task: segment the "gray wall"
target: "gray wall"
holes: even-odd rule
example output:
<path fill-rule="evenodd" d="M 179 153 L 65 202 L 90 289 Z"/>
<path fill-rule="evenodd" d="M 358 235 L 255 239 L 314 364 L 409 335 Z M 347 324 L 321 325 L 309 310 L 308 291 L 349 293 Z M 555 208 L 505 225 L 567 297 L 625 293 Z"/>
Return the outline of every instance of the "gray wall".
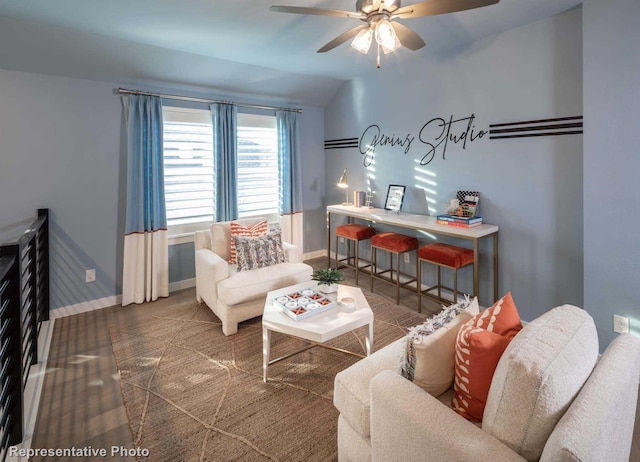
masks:
<path fill-rule="evenodd" d="M 37 208 L 51 208 L 51 307 L 56 308 L 121 294 L 122 257 L 124 224 L 124 175 L 126 170 L 125 139 L 120 98 L 113 94 L 117 84 L 11 71 L 0 69 L 0 235 L 3 241 L 17 237 L 14 231 L 35 218 Z M 320 199 L 313 195 L 315 190 L 321 190 L 324 177 L 323 150 L 323 109 L 303 106 L 301 135 L 304 145 L 305 162 L 312 167 L 311 180 L 305 190 L 305 203 L 310 202 L 311 211 L 305 224 L 308 229 L 322 228 L 324 221 L 317 213 Z M 193 244 L 183 244 L 170 248 L 170 281 L 174 282 L 194 277 Z M 84 284 L 84 270 L 96 268 L 96 283 Z M 274 104 L 273 100 L 252 98 L 248 101 L 259 104 Z M 190 93 L 194 96 L 225 98 L 220 94 Z M 316 245 L 312 236 L 307 239 L 311 246 Z M 143 89 L 159 90 L 149 86 L 139 85 Z M 191 94 L 182 88 L 179 94 Z"/>
<path fill-rule="evenodd" d="M 401 146 L 377 146 L 372 184 L 376 206 L 382 206 L 389 184 L 406 184 L 408 196 L 403 211 L 434 214 L 442 211 L 443 205 L 460 189 L 477 190 L 481 192 L 480 213 L 486 222 L 500 225 L 500 293 L 511 291 L 523 319 L 530 320 L 562 302 L 583 305 L 582 228 L 582 135 L 490 141 L 488 135 L 468 142 L 466 148 L 449 141 L 445 157 L 440 146 L 434 159 L 428 165 L 420 166 L 419 161 L 429 150 L 418 138 L 421 129 L 431 118 L 467 117 L 475 113 L 474 133 L 488 129 L 489 124 L 582 115 L 581 12 L 579 8 L 554 17 L 485 39 L 449 55 L 419 58 L 401 69 L 394 68 L 382 59 L 382 69 L 376 69 L 373 55 L 369 75 L 345 85 L 325 111 L 326 139 L 359 137 L 370 124 L 378 124 L 384 134 L 404 140 L 407 134 L 415 136 L 408 153 Z M 364 189 L 365 173 L 363 158 L 358 149 L 327 150 L 326 166 L 328 203 L 344 202 L 344 193 L 335 186 L 342 169 L 348 166 L 350 189 Z M 492 303 L 491 254 L 488 241 L 481 248 L 481 304 Z M 463 271 L 460 275 L 463 290 L 471 291 L 471 273 Z M 452 132 L 458 135 L 467 126 L 458 124 Z M 428 236 L 419 236 L 423 243 L 429 242 Z M 425 281 L 433 281 L 433 272 Z"/>
<path fill-rule="evenodd" d="M 640 334 L 640 303 L 638 297 L 640 282 L 640 248 L 637 237 L 640 221 L 635 205 L 640 169 L 640 139 L 637 132 L 640 119 L 640 54 L 637 49 L 640 42 L 640 2 L 636 0 L 610 0 L 606 2 L 586 0 L 583 5 L 584 39 L 584 98 L 585 120 L 584 151 L 584 279 L 584 295 L 585 307 L 597 322 L 602 350 L 617 334 L 612 333 L 612 314 L 618 314 L 631 318 L 632 333 Z"/>

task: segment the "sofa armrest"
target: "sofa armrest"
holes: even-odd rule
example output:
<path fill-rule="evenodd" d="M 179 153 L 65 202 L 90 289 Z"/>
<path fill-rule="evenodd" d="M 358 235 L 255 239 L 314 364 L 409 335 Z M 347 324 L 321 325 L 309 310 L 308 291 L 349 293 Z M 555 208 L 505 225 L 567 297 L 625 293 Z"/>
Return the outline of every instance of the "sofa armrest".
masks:
<path fill-rule="evenodd" d="M 292 263 L 298 263 L 300 262 L 299 257 L 297 246 L 294 245 L 289 243 L 283 242 L 283 249 L 285 253 L 286 257 L 286 261 Z"/>
<path fill-rule="evenodd" d="M 198 301 L 203 300 L 211 307 L 216 305 L 217 299 L 217 283 L 220 281 L 229 277 L 229 263 L 209 249 L 200 249 L 195 252 L 196 282 L 196 293 Z"/>
<path fill-rule="evenodd" d="M 491 460 L 510 461 L 524 461 L 524 459 L 501 442 L 463 418 L 429 394 L 395 372 L 386 370 L 377 375 L 370 381 L 371 407 L 371 427 L 372 461 L 400 460 L 405 461 L 442 461 L 446 460 L 465 461 Z"/>

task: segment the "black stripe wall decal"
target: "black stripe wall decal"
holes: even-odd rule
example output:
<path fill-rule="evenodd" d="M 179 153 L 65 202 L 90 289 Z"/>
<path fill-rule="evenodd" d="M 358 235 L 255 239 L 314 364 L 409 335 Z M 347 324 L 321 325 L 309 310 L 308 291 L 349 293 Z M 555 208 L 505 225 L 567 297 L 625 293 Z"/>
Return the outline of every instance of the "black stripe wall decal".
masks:
<path fill-rule="evenodd" d="M 353 148 L 357 148 L 359 143 L 359 138 L 344 138 L 346 139 L 325 140 L 324 145 L 324 149 L 336 149 Z"/>
<path fill-rule="evenodd" d="M 552 136 L 583 134 L 583 116 L 576 116 L 570 117 L 515 122 L 495 124 L 491 124 L 489 134 L 491 139 L 502 139 L 531 137 Z"/>

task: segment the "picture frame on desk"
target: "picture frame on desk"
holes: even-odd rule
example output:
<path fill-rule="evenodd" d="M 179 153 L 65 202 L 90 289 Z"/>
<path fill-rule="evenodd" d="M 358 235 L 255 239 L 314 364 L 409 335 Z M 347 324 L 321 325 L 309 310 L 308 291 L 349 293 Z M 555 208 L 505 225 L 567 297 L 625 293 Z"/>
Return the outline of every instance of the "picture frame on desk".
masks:
<path fill-rule="evenodd" d="M 388 192 L 384 207 L 385 210 L 400 212 L 404 197 L 406 186 L 402 185 L 389 185 Z"/>

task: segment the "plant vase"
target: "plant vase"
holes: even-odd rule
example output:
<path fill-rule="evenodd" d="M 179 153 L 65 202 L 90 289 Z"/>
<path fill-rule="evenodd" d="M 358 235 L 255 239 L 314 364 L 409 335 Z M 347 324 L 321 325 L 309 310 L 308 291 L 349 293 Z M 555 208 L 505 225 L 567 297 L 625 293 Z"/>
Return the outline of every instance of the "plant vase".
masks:
<path fill-rule="evenodd" d="M 336 292 L 338 288 L 338 284 L 333 283 L 331 284 L 321 284 L 318 286 L 318 290 L 326 294 L 332 293 Z"/>

